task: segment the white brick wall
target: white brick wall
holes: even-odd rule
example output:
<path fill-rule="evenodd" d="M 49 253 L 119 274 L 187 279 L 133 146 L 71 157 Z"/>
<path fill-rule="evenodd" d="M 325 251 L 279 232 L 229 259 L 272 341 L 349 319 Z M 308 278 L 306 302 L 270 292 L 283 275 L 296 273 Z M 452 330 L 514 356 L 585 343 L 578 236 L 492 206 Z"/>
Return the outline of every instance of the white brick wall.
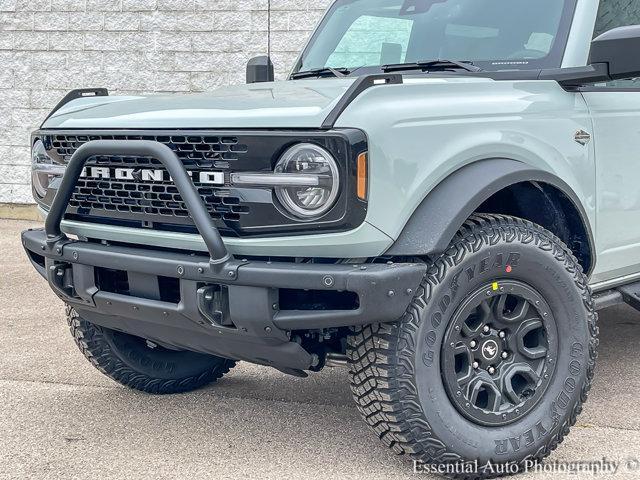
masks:
<path fill-rule="evenodd" d="M 267 0 L 0 0 L 0 203 L 32 203 L 29 182 L 29 135 L 69 89 L 87 87 L 107 87 L 113 94 L 206 91 L 222 85 L 243 82 L 246 60 L 267 51 Z M 331 0 L 272 0 L 272 55 L 279 78 L 291 67 L 299 49 Z"/>

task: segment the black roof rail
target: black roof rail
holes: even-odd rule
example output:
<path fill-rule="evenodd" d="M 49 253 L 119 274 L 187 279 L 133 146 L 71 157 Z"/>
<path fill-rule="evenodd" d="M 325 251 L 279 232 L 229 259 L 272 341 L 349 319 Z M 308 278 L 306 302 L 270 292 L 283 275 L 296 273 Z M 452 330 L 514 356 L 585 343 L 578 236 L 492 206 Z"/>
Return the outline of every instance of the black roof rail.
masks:
<path fill-rule="evenodd" d="M 58 103 L 48 115 L 42 123 L 41 128 L 44 124 L 50 118 L 60 109 L 65 105 L 73 100 L 80 98 L 92 97 L 107 96 L 110 94 L 106 88 L 83 88 L 81 89 L 75 89 L 66 94 L 64 98 Z"/>

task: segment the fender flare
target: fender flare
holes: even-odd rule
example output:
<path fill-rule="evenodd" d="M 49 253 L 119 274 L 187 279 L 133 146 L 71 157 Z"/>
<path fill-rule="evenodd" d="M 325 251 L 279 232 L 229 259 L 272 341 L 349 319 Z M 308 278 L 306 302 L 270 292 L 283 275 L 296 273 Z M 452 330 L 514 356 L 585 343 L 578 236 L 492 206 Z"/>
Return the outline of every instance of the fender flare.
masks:
<path fill-rule="evenodd" d="M 548 172 L 541 170 L 519 161 L 508 159 L 486 159 L 464 166 L 447 177 L 431 191 L 414 212 L 395 242 L 384 254 L 388 256 L 435 256 L 443 253 L 448 247 L 457 232 L 467 219 L 490 197 L 504 188 L 523 182 L 537 182 L 553 186 L 565 195 L 579 214 L 589 242 L 588 248 L 591 253 L 591 258 L 595 260 L 593 235 L 587 215 L 578 197 L 568 184 L 558 177 Z"/>

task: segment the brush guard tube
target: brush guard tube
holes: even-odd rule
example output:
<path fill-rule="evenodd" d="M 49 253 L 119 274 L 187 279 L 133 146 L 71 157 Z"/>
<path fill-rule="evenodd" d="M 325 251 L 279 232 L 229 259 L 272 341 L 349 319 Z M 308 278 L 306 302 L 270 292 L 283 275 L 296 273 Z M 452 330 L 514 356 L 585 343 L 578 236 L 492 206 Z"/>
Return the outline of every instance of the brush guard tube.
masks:
<path fill-rule="evenodd" d="M 184 202 L 191 217 L 209 252 L 212 266 L 223 264 L 231 258 L 228 253 L 220 234 L 208 212 L 204 203 L 181 161 L 170 148 L 158 142 L 143 140 L 95 140 L 82 145 L 73 155 L 67 166 L 66 171 L 51 207 L 45 223 L 48 244 L 52 245 L 69 240 L 61 230 L 60 225 L 76 186 L 78 180 L 88 160 L 94 156 L 105 155 L 115 155 L 148 157 L 158 160 L 168 172 Z"/>

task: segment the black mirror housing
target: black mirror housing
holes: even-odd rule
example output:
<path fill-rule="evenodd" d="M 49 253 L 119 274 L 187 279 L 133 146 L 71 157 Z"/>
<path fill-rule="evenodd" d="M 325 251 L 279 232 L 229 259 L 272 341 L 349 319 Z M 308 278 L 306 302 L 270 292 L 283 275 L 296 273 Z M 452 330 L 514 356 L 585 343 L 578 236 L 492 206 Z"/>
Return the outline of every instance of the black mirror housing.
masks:
<path fill-rule="evenodd" d="M 606 63 L 609 67 L 609 77 L 613 80 L 631 78 L 640 76 L 640 25 L 620 27 L 606 32 L 594 39 L 591 45 L 590 62 L 592 64 Z"/>
<path fill-rule="evenodd" d="M 246 83 L 249 84 L 264 82 L 271 82 L 275 80 L 274 67 L 270 57 L 266 56 L 259 56 L 253 58 L 248 61 L 246 71 Z"/>

